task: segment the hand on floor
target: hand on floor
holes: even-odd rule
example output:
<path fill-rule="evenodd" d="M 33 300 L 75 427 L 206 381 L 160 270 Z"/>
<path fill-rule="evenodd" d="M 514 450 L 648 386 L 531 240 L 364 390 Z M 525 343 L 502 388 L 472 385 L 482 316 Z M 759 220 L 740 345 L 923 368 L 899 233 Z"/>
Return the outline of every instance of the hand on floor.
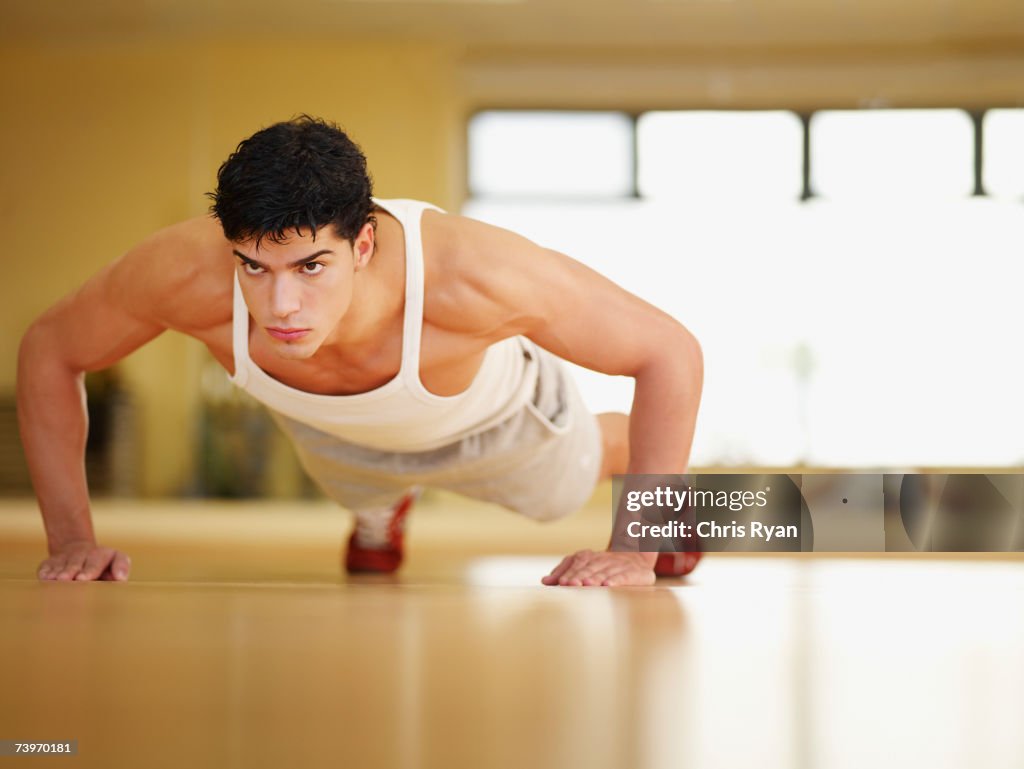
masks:
<path fill-rule="evenodd" d="M 131 566 L 131 560 L 125 553 L 90 542 L 75 542 L 67 545 L 52 555 L 41 563 L 37 575 L 40 580 L 72 581 L 101 580 L 108 581 L 127 581 Z"/>
<path fill-rule="evenodd" d="M 643 586 L 655 584 L 655 576 L 653 568 L 658 553 L 643 553 L 582 550 L 565 557 L 552 572 L 541 580 L 544 585 L 578 586 Z"/>

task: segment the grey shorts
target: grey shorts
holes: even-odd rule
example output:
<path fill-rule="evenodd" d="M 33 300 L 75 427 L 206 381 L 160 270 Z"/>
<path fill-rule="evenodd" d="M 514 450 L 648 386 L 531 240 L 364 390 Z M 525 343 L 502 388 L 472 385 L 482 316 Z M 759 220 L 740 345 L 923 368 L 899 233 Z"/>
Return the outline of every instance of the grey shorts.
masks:
<path fill-rule="evenodd" d="M 495 503 L 536 520 L 554 520 L 578 510 L 589 498 L 597 482 L 602 460 L 603 444 L 598 420 L 586 407 L 571 376 L 557 357 L 539 347 L 538 383 L 533 398 L 519 411 L 499 425 L 439 448 L 418 452 L 388 452 L 353 444 L 272 411 L 275 421 L 293 442 L 303 467 L 328 496 L 354 512 L 393 504 L 412 486 L 446 489 L 474 499 Z"/>

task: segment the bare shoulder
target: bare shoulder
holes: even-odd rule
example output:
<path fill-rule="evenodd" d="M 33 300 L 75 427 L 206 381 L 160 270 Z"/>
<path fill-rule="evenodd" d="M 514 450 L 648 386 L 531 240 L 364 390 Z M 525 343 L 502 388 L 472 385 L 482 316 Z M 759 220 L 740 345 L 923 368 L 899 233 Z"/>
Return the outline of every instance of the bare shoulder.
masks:
<path fill-rule="evenodd" d="M 425 316 L 429 322 L 456 332 L 499 338 L 526 332 L 536 319 L 538 302 L 543 300 L 544 289 L 538 277 L 550 266 L 546 250 L 524 237 L 508 230 L 463 216 L 426 211 L 422 221 L 426 276 Z"/>
<path fill-rule="evenodd" d="M 78 288 L 47 309 L 27 330 L 22 342 L 23 350 L 43 351 L 76 371 L 94 371 L 114 364 L 167 329 L 175 329 L 210 344 L 230 337 L 232 283 L 230 250 L 215 221 L 202 216 L 159 230 L 107 265 Z"/>
<path fill-rule="evenodd" d="M 689 333 L 672 317 L 629 292 L 572 257 L 541 246 L 514 232 L 463 217 L 433 214 L 423 219 L 424 245 L 427 262 L 426 316 L 432 323 L 491 341 L 522 334 L 564 359 L 603 373 L 632 375 L 649 361 L 675 347 Z"/>
<path fill-rule="evenodd" d="M 199 216 L 161 229 L 142 241 L 109 267 L 106 275 L 107 295 L 121 304 L 126 311 L 133 315 L 185 333 L 196 334 L 230 320 L 231 310 L 233 264 L 229 245 L 224 237 L 218 222 L 210 216 Z"/>

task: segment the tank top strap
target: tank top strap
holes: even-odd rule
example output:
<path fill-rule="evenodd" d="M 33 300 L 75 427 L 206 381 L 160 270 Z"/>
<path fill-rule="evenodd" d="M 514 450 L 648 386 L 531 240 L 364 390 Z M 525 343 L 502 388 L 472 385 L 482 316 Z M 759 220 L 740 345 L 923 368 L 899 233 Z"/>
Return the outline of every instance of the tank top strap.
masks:
<path fill-rule="evenodd" d="M 408 386 L 418 390 L 420 385 L 419 372 L 423 322 L 424 298 L 424 265 L 420 225 L 423 208 L 415 205 L 408 205 L 404 219 L 406 267 L 405 300 L 401 370 L 402 375 Z"/>
<path fill-rule="evenodd" d="M 239 282 L 237 271 L 233 271 L 233 302 L 232 325 L 232 338 L 234 374 L 228 378 L 235 384 L 242 387 L 246 384 L 248 378 L 249 356 L 248 352 L 249 330 L 249 314 Z"/>
<path fill-rule="evenodd" d="M 424 391 L 419 376 L 424 307 L 425 275 L 421 222 L 423 211 L 429 209 L 443 211 L 430 204 L 412 200 L 381 200 L 376 202 L 400 221 L 404 230 L 405 260 L 405 301 L 403 323 L 402 355 L 400 377 L 415 392 Z"/>

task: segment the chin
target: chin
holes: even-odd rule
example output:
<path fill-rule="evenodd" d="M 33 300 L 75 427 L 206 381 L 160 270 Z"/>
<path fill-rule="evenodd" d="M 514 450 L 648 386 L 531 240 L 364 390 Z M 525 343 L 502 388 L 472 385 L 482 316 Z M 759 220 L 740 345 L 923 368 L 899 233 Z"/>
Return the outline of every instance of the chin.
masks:
<path fill-rule="evenodd" d="M 274 346 L 274 350 L 278 357 L 289 360 L 303 360 L 312 357 L 320 345 L 308 342 L 290 343 L 277 341 Z"/>

